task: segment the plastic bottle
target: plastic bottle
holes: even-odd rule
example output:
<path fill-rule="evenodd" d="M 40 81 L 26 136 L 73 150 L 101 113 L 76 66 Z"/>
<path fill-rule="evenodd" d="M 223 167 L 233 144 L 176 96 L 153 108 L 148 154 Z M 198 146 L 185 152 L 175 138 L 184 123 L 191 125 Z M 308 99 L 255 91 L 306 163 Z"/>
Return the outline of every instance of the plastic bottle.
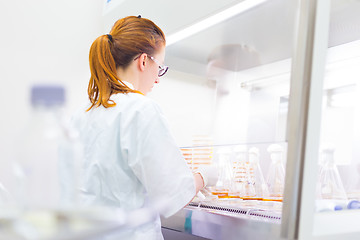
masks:
<path fill-rule="evenodd" d="M 12 199 L 11 200 L 11 195 L 8 190 L 4 187 L 2 183 L 0 181 L 0 207 L 4 206 L 4 207 L 8 205 Z"/>
<path fill-rule="evenodd" d="M 327 199 L 317 199 L 316 202 L 315 206 L 316 208 L 316 212 L 336 211 L 338 211 L 343 210 L 347 208 L 347 204 L 346 201 L 337 200 Z"/>
<path fill-rule="evenodd" d="M 38 209 L 36 208 L 49 209 L 59 208 L 62 204 L 62 196 L 66 195 L 67 203 L 69 203 L 71 194 L 75 194 L 75 191 L 65 190 L 65 185 L 68 186 L 72 185 L 72 189 L 76 188 L 77 184 L 74 179 L 76 174 L 74 171 L 77 166 L 74 162 L 74 153 L 70 150 L 73 146 L 71 140 L 75 135 L 65 127 L 64 120 L 63 108 L 65 101 L 65 89 L 61 86 L 50 86 L 38 85 L 31 88 L 31 104 L 32 110 L 31 119 L 19 138 L 19 153 L 16 161 L 14 165 L 14 174 L 18 182 L 17 197 L 17 201 L 19 205 L 25 208 Z M 60 175 L 65 172 L 69 173 L 65 176 Z M 66 180 L 68 184 L 60 184 Z"/>

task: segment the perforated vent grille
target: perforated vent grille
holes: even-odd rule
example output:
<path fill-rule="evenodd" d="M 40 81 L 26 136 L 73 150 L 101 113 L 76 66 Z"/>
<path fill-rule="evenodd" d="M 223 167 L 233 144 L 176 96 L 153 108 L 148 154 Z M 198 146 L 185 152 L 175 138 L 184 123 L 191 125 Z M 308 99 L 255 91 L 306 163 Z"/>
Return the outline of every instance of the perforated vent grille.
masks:
<path fill-rule="evenodd" d="M 281 220 L 281 214 L 262 210 L 258 209 L 244 208 L 231 207 L 225 206 L 221 206 L 203 203 L 200 203 L 193 202 L 189 203 L 189 206 L 203 209 L 214 210 L 222 212 L 224 212 L 224 214 L 229 213 L 230 213 L 249 216 L 251 218 L 255 218 L 261 220 L 268 220 L 277 222 Z"/>

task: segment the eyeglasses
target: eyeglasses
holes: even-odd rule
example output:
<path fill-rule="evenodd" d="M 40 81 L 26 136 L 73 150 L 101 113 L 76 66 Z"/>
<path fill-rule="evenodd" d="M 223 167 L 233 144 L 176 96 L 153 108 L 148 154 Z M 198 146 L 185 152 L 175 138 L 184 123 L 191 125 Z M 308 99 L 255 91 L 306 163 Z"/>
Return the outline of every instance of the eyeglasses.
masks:
<path fill-rule="evenodd" d="M 159 67 L 158 77 L 161 77 L 162 76 L 168 71 L 169 67 L 165 65 L 161 65 L 158 60 L 157 60 L 153 57 L 149 55 L 148 55 L 150 59 L 154 61 Z M 140 57 L 140 56 L 141 55 L 137 56 L 134 60 L 134 61 Z"/>
<path fill-rule="evenodd" d="M 158 75 L 160 77 L 164 75 L 167 71 L 169 67 L 165 65 L 161 65 L 158 60 L 157 61 L 154 57 L 150 56 L 149 56 L 151 60 L 152 60 L 159 66 L 159 70 Z"/>

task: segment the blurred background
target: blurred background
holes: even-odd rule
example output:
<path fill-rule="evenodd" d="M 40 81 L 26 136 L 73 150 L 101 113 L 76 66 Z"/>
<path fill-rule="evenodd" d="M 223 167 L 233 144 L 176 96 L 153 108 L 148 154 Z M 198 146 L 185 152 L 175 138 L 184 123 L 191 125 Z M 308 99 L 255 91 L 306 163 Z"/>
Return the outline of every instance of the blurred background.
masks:
<path fill-rule="evenodd" d="M 0 1 L 0 28 L 2 32 L 0 40 L 0 66 L 1 78 L 0 99 L 2 104 L 0 128 L 0 177 L 5 186 L 11 171 L 10 161 L 17 150 L 16 146 L 22 130 L 29 119 L 30 111 L 30 87 L 34 84 L 41 84 L 46 83 L 63 85 L 66 89 L 66 111 L 69 113 L 88 97 L 86 90 L 89 78 L 88 55 L 89 49 L 94 39 L 105 32 L 102 15 L 104 2 L 100 0 L 59 1 L 53 0 L 49 1 L 41 0 L 28 1 L 24 0 L 17 1 Z"/>

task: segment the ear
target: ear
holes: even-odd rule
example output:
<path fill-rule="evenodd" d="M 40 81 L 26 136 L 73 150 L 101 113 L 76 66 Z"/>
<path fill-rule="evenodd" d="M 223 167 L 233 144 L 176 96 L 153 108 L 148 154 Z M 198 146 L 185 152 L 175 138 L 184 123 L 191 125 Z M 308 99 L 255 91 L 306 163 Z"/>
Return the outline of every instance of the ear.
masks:
<path fill-rule="evenodd" d="M 145 66 L 147 65 L 147 61 L 146 61 L 148 57 L 146 53 L 142 53 L 138 59 L 138 64 L 137 64 L 140 70 L 143 71 L 145 70 Z"/>

